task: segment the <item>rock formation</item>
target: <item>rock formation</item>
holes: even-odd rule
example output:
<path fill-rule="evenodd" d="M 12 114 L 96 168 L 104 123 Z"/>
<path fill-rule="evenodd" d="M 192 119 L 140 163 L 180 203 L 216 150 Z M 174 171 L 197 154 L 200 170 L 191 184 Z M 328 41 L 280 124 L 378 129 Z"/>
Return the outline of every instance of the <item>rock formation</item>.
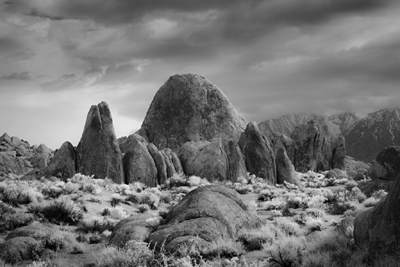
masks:
<path fill-rule="evenodd" d="M 241 136 L 239 141 L 239 145 L 244 156 L 247 169 L 250 173 L 262 178 L 264 178 L 274 184 L 277 182 L 276 177 L 276 172 L 275 159 L 274 152 L 269 141 L 266 137 L 262 135 L 255 122 L 250 122 L 247 126 L 245 132 Z"/>
<path fill-rule="evenodd" d="M 169 148 L 176 152 L 184 143 L 192 141 L 210 141 L 215 138 L 220 138 L 224 143 L 229 140 L 238 140 L 239 137 L 245 126 L 245 121 L 236 111 L 231 103 L 218 87 L 203 77 L 194 74 L 172 75 L 163 86 L 157 92 L 148 110 L 141 128 L 137 133 L 144 136 L 148 142 L 153 143 L 160 149 Z"/>
<path fill-rule="evenodd" d="M 18 175 L 25 175 L 33 171 L 38 171 L 46 166 L 53 156 L 53 152 L 44 145 L 36 146 L 30 146 L 28 142 L 21 139 L 17 137 L 11 137 L 5 132 L 0 138 L 0 176 L 5 176 L 11 173 Z"/>
<path fill-rule="evenodd" d="M 222 144 L 220 141 L 208 142 L 210 141 L 199 141 L 195 142 L 191 141 L 184 144 L 179 151 L 179 157 L 183 167 L 184 171 L 187 175 L 195 175 L 204 178 L 206 178 L 210 181 L 218 180 L 222 181 L 226 180 L 227 176 L 227 170 L 229 166 L 228 160 Z"/>
<path fill-rule="evenodd" d="M 157 172 L 158 184 L 162 185 L 163 184 L 165 183 L 168 177 L 167 176 L 167 167 L 164 158 L 162 154 L 157 148 L 155 145 L 150 143 L 150 144 L 147 145 L 147 148 L 149 152 L 153 159 L 156 166 Z"/>
<path fill-rule="evenodd" d="M 247 176 L 247 171 L 245 162 L 244 157 L 240 148 L 237 142 L 230 140 L 225 146 L 224 148 L 228 162 L 226 177 L 226 180 L 232 181 L 234 182 L 238 180 L 238 178 Z"/>
<path fill-rule="evenodd" d="M 173 207 L 167 214 L 164 220 L 161 224 L 149 237 L 150 244 L 159 248 L 164 244 L 167 251 L 175 251 L 180 245 L 188 242 L 192 244 L 196 250 L 200 252 L 210 247 L 213 241 L 219 241 L 226 242 L 238 239 L 238 231 L 245 229 L 253 229 L 261 225 L 261 221 L 254 212 L 249 209 L 248 205 L 243 202 L 238 193 L 233 190 L 223 186 L 204 186 L 192 191 L 185 196 L 182 201 Z"/>
<path fill-rule="evenodd" d="M 40 171 L 38 177 L 49 177 L 54 176 L 65 180 L 74 176 L 76 172 L 76 167 L 75 163 L 76 155 L 75 149 L 69 141 L 63 143 L 61 147 L 57 150 L 49 164 L 46 168 Z"/>
<path fill-rule="evenodd" d="M 122 183 L 123 179 L 122 158 L 121 153 L 115 134 L 110 110 L 106 102 L 101 102 L 100 104 L 92 106 L 89 111 L 87 117 L 83 133 L 77 149 L 77 172 L 87 175 L 93 175 L 98 178 L 104 178 L 108 177 L 117 183 Z"/>
<path fill-rule="evenodd" d="M 381 200 L 375 207 L 362 212 L 356 216 L 354 226 L 354 235 L 356 244 L 362 248 L 367 248 L 371 259 L 375 259 L 386 255 L 400 259 L 400 212 L 399 208 L 400 204 L 400 175 L 398 175 L 392 188 L 386 198 Z"/>
<path fill-rule="evenodd" d="M 376 160 L 371 166 L 368 172 L 369 176 L 373 179 L 395 180 L 395 179 L 400 171 L 400 147 L 396 146 L 390 146 L 385 148 L 377 155 Z"/>
<path fill-rule="evenodd" d="M 329 170 L 331 167 L 332 152 L 331 147 L 331 137 L 326 126 L 327 125 L 319 124 L 316 120 L 312 120 L 295 128 L 291 136 L 293 142 L 291 146 L 288 150 L 288 156 L 298 172 Z"/>
<path fill-rule="evenodd" d="M 143 138 L 136 134 L 133 134 L 128 137 L 126 141 L 125 154 L 123 160 L 123 165 L 125 178 L 124 180 L 127 184 L 135 182 L 141 182 L 149 186 L 156 186 L 158 183 L 157 174 L 157 170 L 156 165 L 152 157 L 147 148 L 147 144 Z"/>
<path fill-rule="evenodd" d="M 152 230 L 153 226 L 147 219 L 151 218 L 153 216 L 149 214 L 145 215 L 137 215 L 129 217 L 120 221 L 113 229 L 113 231 L 109 239 L 109 244 L 119 247 L 123 247 L 127 242 L 133 240 L 139 242 L 145 242 L 148 238 Z"/>
<path fill-rule="evenodd" d="M 286 150 L 283 148 L 279 148 L 277 152 L 276 160 L 277 176 L 277 183 L 282 184 L 286 181 L 293 184 L 300 185 L 300 181 L 298 177 L 294 167 L 289 158 L 287 155 Z"/>
<path fill-rule="evenodd" d="M 345 139 L 343 136 L 339 136 L 335 142 L 334 142 L 332 150 L 332 157 L 331 168 L 336 168 L 341 170 L 345 170 L 346 169 L 345 162 L 346 153 L 345 144 Z"/>

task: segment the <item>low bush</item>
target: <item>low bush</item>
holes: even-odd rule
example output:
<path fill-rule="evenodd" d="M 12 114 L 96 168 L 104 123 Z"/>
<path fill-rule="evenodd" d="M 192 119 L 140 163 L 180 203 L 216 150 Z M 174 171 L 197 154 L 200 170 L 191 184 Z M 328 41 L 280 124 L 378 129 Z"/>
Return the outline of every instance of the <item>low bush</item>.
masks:
<path fill-rule="evenodd" d="M 52 203 L 48 205 L 42 205 L 36 204 L 28 206 L 28 211 L 34 214 L 42 217 L 50 222 L 57 224 L 65 223 L 73 225 L 77 224 L 82 220 L 83 216 L 83 211 L 73 202 L 69 198 L 65 197 L 56 200 Z"/>

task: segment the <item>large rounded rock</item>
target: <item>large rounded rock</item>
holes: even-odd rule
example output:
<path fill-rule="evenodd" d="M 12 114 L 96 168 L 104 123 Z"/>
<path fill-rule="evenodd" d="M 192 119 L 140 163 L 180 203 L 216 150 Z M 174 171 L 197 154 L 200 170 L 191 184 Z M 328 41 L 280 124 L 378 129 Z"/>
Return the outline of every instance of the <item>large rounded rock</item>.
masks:
<path fill-rule="evenodd" d="M 6 240 L 15 239 L 13 238 L 20 237 L 37 237 L 35 238 L 49 237 L 55 234 L 56 232 L 51 228 L 46 226 L 39 223 L 34 223 L 29 225 L 18 228 L 9 233 L 6 237 Z"/>
<path fill-rule="evenodd" d="M 125 183 L 141 182 L 149 186 L 156 186 L 158 182 L 157 177 L 157 170 L 156 165 L 152 157 L 147 148 L 147 145 L 143 139 L 139 136 L 135 134 L 131 134 L 128 138 L 126 143 L 129 144 L 126 148 L 126 152 L 123 159 L 123 164 L 125 179 Z"/>
<path fill-rule="evenodd" d="M 161 225 L 149 237 L 149 242 L 154 246 L 160 247 L 165 243 L 165 249 L 169 251 L 174 251 L 182 244 L 189 243 L 196 247 L 200 252 L 210 246 L 213 241 L 220 241 L 225 242 L 237 240 L 239 230 L 256 228 L 260 226 L 261 222 L 255 213 L 250 210 L 248 205 L 242 201 L 239 194 L 233 190 L 223 186 L 204 186 L 192 191 L 185 196 L 181 202 L 176 205 L 169 211 Z"/>
<path fill-rule="evenodd" d="M 372 165 L 369 170 L 369 174 L 372 179 L 378 179 L 395 180 L 396 176 L 400 171 L 400 147 L 396 146 L 390 146 L 385 148 L 377 155 L 376 160 Z"/>
<path fill-rule="evenodd" d="M 299 185 L 300 181 L 298 177 L 294 167 L 289 158 L 287 155 L 286 151 L 284 148 L 280 148 L 277 152 L 276 160 L 277 174 L 277 182 L 282 185 L 285 181 L 290 183 Z"/>
<path fill-rule="evenodd" d="M 227 179 L 227 171 L 229 166 L 227 157 L 221 142 L 217 141 L 213 142 L 205 141 L 201 141 L 193 142 L 193 141 L 184 144 L 179 151 L 179 157 L 183 167 L 184 171 L 187 175 L 195 175 L 204 178 L 206 178 L 211 181 L 218 180 L 223 181 Z"/>
<path fill-rule="evenodd" d="M 0 257 L 6 262 L 14 264 L 20 261 L 29 260 L 34 260 L 34 251 L 39 248 L 40 242 L 35 239 L 31 237 L 17 237 L 6 241 L 0 245 Z"/>
<path fill-rule="evenodd" d="M 247 169 L 250 173 L 262 178 L 264 178 L 274 184 L 276 183 L 276 172 L 275 159 L 274 152 L 268 139 L 263 135 L 261 133 L 256 123 L 251 121 L 247 126 L 245 131 L 242 135 L 239 142 L 240 147 L 244 155 Z"/>
<path fill-rule="evenodd" d="M 141 129 L 138 133 L 144 135 L 148 141 L 155 144 L 159 149 L 170 148 L 174 151 L 178 151 L 181 145 L 190 141 L 211 140 L 215 138 L 221 138 L 223 142 L 230 139 L 237 140 L 244 128 L 246 123 L 244 119 L 238 114 L 229 100 L 218 87 L 203 77 L 195 74 L 172 75 L 168 80 L 157 92 L 148 110 Z"/>
<path fill-rule="evenodd" d="M 55 176 L 65 180 L 74 176 L 76 172 L 75 160 L 76 156 L 75 149 L 70 142 L 66 141 L 62 145 L 56 152 L 53 157 L 49 164 L 46 168 L 39 172 L 39 177 L 43 176 L 48 177 Z"/>
<path fill-rule="evenodd" d="M 354 228 L 356 244 L 362 247 L 367 247 L 372 260 L 387 255 L 391 257 L 400 258 L 400 208 L 399 210 L 400 202 L 400 175 L 398 175 L 395 181 L 395 183 L 392 189 L 386 197 L 386 199 L 381 200 L 371 211 L 360 213 L 356 218 Z"/>
<path fill-rule="evenodd" d="M 158 183 L 159 184 L 161 185 L 165 183 L 167 178 L 167 167 L 162 154 L 157 148 L 155 145 L 150 143 L 150 144 L 147 145 L 147 148 L 155 163 L 157 169 L 157 173 Z"/>
<path fill-rule="evenodd" d="M 123 181 L 122 156 L 115 134 L 110 110 L 106 102 L 101 102 L 100 104 L 92 106 L 89 111 L 83 133 L 77 149 L 77 172 L 87 175 L 93 175 L 98 178 L 109 178 L 118 183 L 122 183 Z"/>
<path fill-rule="evenodd" d="M 120 247 L 122 247 L 129 241 L 135 240 L 133 241 L 143 242 L 147 240 L 154 226 L 152 222 L 154 221 L 150 217 L 150 215 L 135 215 L 122 220 L 115 226 L 109 240 L 109 244 L 114 245 Z"/>

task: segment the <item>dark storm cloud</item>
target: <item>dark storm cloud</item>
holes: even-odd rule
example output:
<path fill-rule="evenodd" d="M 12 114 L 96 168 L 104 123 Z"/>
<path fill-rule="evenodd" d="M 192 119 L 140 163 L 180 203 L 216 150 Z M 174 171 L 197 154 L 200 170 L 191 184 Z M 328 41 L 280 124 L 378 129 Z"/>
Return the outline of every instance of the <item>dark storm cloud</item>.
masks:
<path fill-rule="evenodd" d="M 323 79 L 340 79 L 359 80 L 379 80 L 388 83 L 394 82 L 396 83 L 400 82 L 400 38 L 396 37 L 391 37 L 385 39 L 377 40 L 359 47 L 356 47 L 333 54 L 319 59 L 305 67 L 302 71 L 308 72 L 309 75 L 313 74 Z"/>
<path fill-rule="evenodd" d="M 26 71 L 18 73 L 16 72 L 15 72 L 9 75 L 2 76 L 1 79 L 10 80 L 18 80 L 27 81 L 31 79 L 29 72 Z"/>
<path fill-rule="evenodd" d="M 53 20 L 61 20 L 66 19 L 60 16 L 56 16 L 50 15 L 40 11 L 35 8 L 32 8 L 30 12 L 25 14 L 26 15 L 28 16 L 41 18 Z"/>

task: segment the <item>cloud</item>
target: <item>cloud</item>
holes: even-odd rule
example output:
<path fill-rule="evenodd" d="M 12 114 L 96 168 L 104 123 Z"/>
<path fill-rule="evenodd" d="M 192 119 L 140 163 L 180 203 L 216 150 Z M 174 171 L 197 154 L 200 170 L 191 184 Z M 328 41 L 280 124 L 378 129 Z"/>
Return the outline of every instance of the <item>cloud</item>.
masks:
<path fill-rule="evenodd" d="M 30 12 L 25 14 L 26 15 L 28 16 L 41 18 L 53 20 L 61 20 L 66 19 L 60 16 L 56 16 L 50 15 L 40 11 L 35 8 L 32 8 Z"/>
<path fill-rule="evenodd" d="M 9 75 L 2 76 L 1 79 L 10 80 L 19 80 L 26 81 L 31 80 L 31 78 L 28 71 L 23 71 L 25 72 L 17 73 L 15 72 Z"/>

